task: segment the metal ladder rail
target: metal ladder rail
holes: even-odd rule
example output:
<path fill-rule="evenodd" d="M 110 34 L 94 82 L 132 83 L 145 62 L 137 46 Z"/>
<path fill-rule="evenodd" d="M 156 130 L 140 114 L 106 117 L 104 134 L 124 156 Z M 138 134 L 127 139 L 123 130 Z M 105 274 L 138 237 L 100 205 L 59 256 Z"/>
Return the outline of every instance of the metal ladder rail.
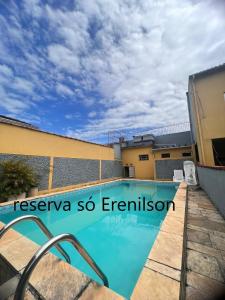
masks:
<path fill-rule="evenodd" d="M 45 225 L 40 218 L 34 215 L 25 215 L 27 216 L 22 216 L 15 219 L 10 222 L 3 227 L 0 231 L 0 238 L 14 225 L 18 223 L 22 222 L 26 220 L 31 220 L 35 222 L 46 236 L 47 236 L 49 240 L 53 238 L 54 237 L 47 227 Z M 69 264 L 71 263 L 70 257 L 69 256 L 62 247 L 58 244 L 54 245 L 57 249 L 64 257 Z"/>
<path fill-rule="evenodd" d="M 101 279 L 106 287 L 109 287 L 108 279 L 95 262 L 94 260 L 83 247 L 74 235 L 70 234 L 66 233 L 68 234 L 63 234 L 56 236 L 47 242 L 36 252 L 27 265 L 24 270 L 19 281 L 17 288 L 15 293 L 14 300 L 23 300 L 26 288 L 27 283 L 34 269 L 43 256 L 45 255 L 50 248 L 61 241 L 65 241 L 70 242 L 91 267 Z"/>

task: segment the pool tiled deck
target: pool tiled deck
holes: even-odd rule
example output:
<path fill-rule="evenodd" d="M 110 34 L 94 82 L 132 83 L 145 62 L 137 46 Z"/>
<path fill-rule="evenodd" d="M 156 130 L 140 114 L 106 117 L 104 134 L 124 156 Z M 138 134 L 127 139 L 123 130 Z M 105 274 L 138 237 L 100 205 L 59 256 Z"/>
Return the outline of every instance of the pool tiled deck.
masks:
<path fill-rule="evenodd" d="M 186 300 L 202 300 L 217 299 L 220 295 L 225 300 L 225 221 L 214 206 L 204 191 L 196 188 L 189 188 L 188 195 L 187 229 L 187 247 L 186 282 Z"/>
<path fill-rule="evenodd" d="M 93 281 L 83 273 L 58 258 L 49 252 L 43 257 L 34 270 L 30 279 L 25 299 L 29 300 L 34 299 L 60 300 L 64 299 L 71 300 L 99 299 L 122 300 L 123 298 L 111 290 L 103 286 L 101 286 Z M 10 229 L 0 241 L 1 256 L 10 263 L 10 267 L 14 269 L 15 273 L 22 273 L 26 265 L 39 247 L 38 245 L 15 231 Z M 9 299 L 13 299 L 13 295 L 9 295 Z M 3 225 L 0 221 L 0 229 Z"/>
<path fill-rule="evenodd" d="M 156 240 L 150 252 L 147 260 L 132 295 L 131 300 L 179 300 L 181 290 L 183 250 L 183 239 L 185 223 L 186 194 L 187 188 L 185 183 L 181 183 L 173 200 L 175 204 L 175 211 L 170 207 Z"/>

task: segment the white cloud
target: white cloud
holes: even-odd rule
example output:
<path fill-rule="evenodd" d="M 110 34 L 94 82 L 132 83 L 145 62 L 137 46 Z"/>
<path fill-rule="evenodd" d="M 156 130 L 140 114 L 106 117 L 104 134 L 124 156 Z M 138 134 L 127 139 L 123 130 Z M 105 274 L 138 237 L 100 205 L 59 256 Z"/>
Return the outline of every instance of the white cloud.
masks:
<path fill-rule="evenodd" d="M 0 74 L 1 76 L 10 77 L 14 74 L 13 73 L 11 69 L 12 68 L 10 68 L 6 65 L 0 65 Z"/>
<path fill-rule="evenodd" d="M 71 114 L 66 114 L 65 117 L 67 120 L 71 120 L 78 119 L 81 117 L 80 113 L 75 113 Z"/>
<path fill-rule="evenodd" d="M 50 26 L 61 39 L 63 39 L 67 47 L 72 50 L 74 54 L 80 54 L 86 52 L 89 45 L 88 22 L 87 16 L 83 13 L 77 10 L 66 10 L 54 9 L 48 5 L 46 7 L 46 11 L 50 24 Z"/>
<path fill-rule="evenodd" d="M 13 71 L 6 65 L 2 64 L 2 66 L 0 63 L 0 86 L 6 84 L 8 84 L 8 82 L 13 80 L 12 75 L 13 77 Z"/>
<path fill-rule="evenodd" d="M 16 98 L 16 95 L 11 95 L 7 94 L 5 90 L 0 86 L 0 99 L 1 99 L 0 103 L 0 107 L 4 108 L 6 110 L 11 113 L 18 114 L 22 113 L 25 110 L 29 108 L 30 104 L 30 103 L 19 98 Z"/>
<path fill-rule="evenodd" d="M 29 14 L 33 15 L 35 17 L 40 17 L 42 14 L 42 9 L 41 4 L 39 0 L 23 0 L 23 3 L 26 13 Z"/>
<path fill-rule="evenodd" d="M 87 74 L 97 82 L 97 90 L 102 96 L 100 103 L 104 108 L 105 112 L 101 119 L 91 123 L 93 130 L 87 125 L 83 136 L 97 132 L 102 133 L 102 129 L 109 130 L 129 127 L 134 128 L 149 126 L 156 126 L 188 121 L 188 114 L 185 93 L 187 89 L 188 75 L 224 62 L 225 38 L 223 32 L 225 25 L 224 16 L 213 1 L 199 1 L 195 3 L 187 0 L 183 1 L 174 0 L 170 1 L 148 1 L 142 2 L 130 1 L 129 4 L 123 1 L 83 1 L 79 2 L 83 12 L 90 18 L 96 18 L 100 25 L 96 37 L 99 47 L 83 58 L 82 62 Z M 75 136 L 83 133 L 77 132 L 69 132 Z"/>
<path fill-rule="evenodd" d="M 56 87 L 56 91 L 59 93 L 57 94 L 69 96 L 73 96 L 74 94 L 74 93 L 69 87 L 64 84 L 58 83 Z"/>
<path fill-rule="evenodd" d="M 57 7 L 38 0 L 23 0 L 25 9 L 21 14 L 16 4 L 12 4 L 10 12 L 10 26 L 4 16 L 0 17 L 0 32 L 4 38 L 0 42 L 0 73 L 0 81 L 5 90 L 4 95 L 8 102 L 6 109 L 12 110 L 15 99 L 15 110 L 20 111 L 29 109 L 31 103 L 21 104 L 19 96 L 10 94 L 11 88 L 33 99 L 41 97 L 37 91 L 42 91 L 42 98 L 46 99 L 53 91 L 73 103 L 74 99 L 81 105 L 91 107 L 94 103 L 99 113 L 95 116 L 93 110 L 89 114 L 89 119 L 83 129 L 75 130 L 68 129 L 68 135 L 90 137 L 108 130 L 124 128 L 139 128 L 159 126 L 187 121 L 188 117 L 186 98 L 188 75 L 214 66 L 224 62 L 225 44 L 225 34 L 224 1 L 202 0 L 165 0 L 155 1 L 151 0 L 141 1 L 131 0 L 127 1 L 121 0 L 79 0 L 75 2 L 74 6 L 66 7 L 66 3 L 60 3 Z M 20 18 L 32 14 L 32 28 L 24 29 Z M 16 55 L 9 51 L 14 47 L 18 47 L 25 57 L 18 60 Z M 41 27 L 41 20 L 45 20 L 46 28 Z M 64 118 L 72 120 L 71 114 Z M 14 80 L 8 79 L 14 75 Z"/>
<path fill-rule="evenodd" d="M 95 102 L 95 99 L 86 97 L 85 96 L 82 100 L 82 104 L 87 107 L 91 107 Z"/>
<path fill-rule="evenodd" d="M 92 118 L 96 117 L 97 113 L 96 111 L 92 111 L 88 113 L 88 117 L 91 118 Z"/>
<path fill-rule="evenodd" d="M 65 70 L 73 74 L 74 73 L 78 73 L 80 69 L 80 65 L 78 57 L 69 49 L 59 44 L 53 44 L 48 47 L 48 53 L 50 61 L 54 63 L 55 65 L 61 69 Z"/>
<path fill-rule="evenodd" d="M 216 6 L 212 6 L 210 1 L 200 1 L 194 5 L 189 1 L 162 1 L 155 3 L 151 1 L 146 1 L 138 4 L 134 0 L 128 5 L 119 1 L 107 2 L 106 6 L 102 2 L 94 1 L 99 9 L 95 9 L 97 18 L 107 25 L 102 27 L 98 34 L 101 47 L 83 60 L 86 68 L 98 82 L 98 90 L 103 96 L 101 102 L 105 107 L 104 117 L 92 124 L 97 131 L 101 132 L 103 127 L 109 130 L 117 128 L 138 127 L 165 125 L 176 122 L 188 121 L 188 116 L 185 93 L 187 88 L 188 75 L 203 69 L 222 63 L 224 58 L 221 49 L 225 50 L 225 38 L 222 33 L 225 26 L 225 21 Z M 93 16 L 93 11 L 88 10 L 91 1 L 82 1 L 82 7 Z M 210 54 L 211 50 L 214 54 Z"/>
<path fill-rule="evenodd" d="M 33 84 L 29 81 L 25 79 L 20 77 L 16 77 L 12 83 L 12 86 L 15 90 L 29 94 L 32 94 L 33 90 Z"/>

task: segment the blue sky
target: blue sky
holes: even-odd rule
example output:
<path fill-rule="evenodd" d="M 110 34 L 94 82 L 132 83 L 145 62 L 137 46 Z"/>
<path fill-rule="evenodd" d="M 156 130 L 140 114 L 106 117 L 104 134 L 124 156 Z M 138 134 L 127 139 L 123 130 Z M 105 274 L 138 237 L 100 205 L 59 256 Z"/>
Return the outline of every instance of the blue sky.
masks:
<path fill-rule="evenodd" d="M 225 8 L 224 1 L 170 0 L 155 1 L 151 0 L 139 1 L 129 0 L 102 0 L 54 1 L 28 0 L 12 1 L 0 1 L 0 113 L 32 123 L 44 130 L 90 140 L 96 140 L 110 130 L 129 128 L 150 128 L 188 121 L 186 98 L 188 75 L 225 62 Z"/>

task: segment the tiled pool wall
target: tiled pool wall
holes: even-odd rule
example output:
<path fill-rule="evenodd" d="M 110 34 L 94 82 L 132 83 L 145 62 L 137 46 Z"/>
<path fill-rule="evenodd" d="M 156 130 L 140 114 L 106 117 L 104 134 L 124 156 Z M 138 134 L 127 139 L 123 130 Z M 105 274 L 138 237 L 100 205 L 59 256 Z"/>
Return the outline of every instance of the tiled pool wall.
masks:
<path fill-rule="evenodd" d="M 171 206 L 162 224 L 156 240 L 149 254 L 131 297 L 132 300 L 149 300 L 151 295 L 151 299 L 164 300 L 179 300 L 182 288 L 182 269 L 184 236 L 187 187 L 186 183 L 182 182 L 179 186 L 173 200 L 175 204 L 175 210 L 173 210 Z M 94 282 L 91 289 L 88 290 L 89 299 L 97 294 L 99 299 L 107 299 L 105 295 L 108 295 L 109 299 L 124 299 L 111 290 L 100 286 Z M 104 184 L 113 184 L 118 181 L 128 181 L 125 179 L 117 179 L 95 185 L 91 185 L 84 188 L 77 188 L 70 191 L 80 191 L 88 189 L 95 189 L 96 186 Z M 50 195 L 34 197 L 27 199 L 30 200 L 35 199 L 39 200 L 49 197 L 54 197 L 62 193 L 68 193 L 68 191 L 53 193 Z M 9 205 L 0 206 L 0 211 L 12 209 L 12 202 L 7 204 Z M 13 262 L 9 260 L 11 257 L 7 251 L 11 249 L 5 249 L 6 258 L 9 262 L 13 266 Z M 153 182 L 156 183 L 155 181 L 147 180 L 139 180 L 133 179 L 133 181 Z M 26 240 L 26 243 L 36 244 L 24 237 L 21 237 Z M 83 274 L 82 272 L 70 266 L 70 268 L 75 269 L 78 274 Z M 65 285 L 62 289 L 67 290 L 69 286 Z M 157 181 L 158 184 L 165 184 L 165 181 L 160 182 Z M 175 183 L 167 181 L 168 184 L 173 184 Z M 11 229 L 11 234 L 15 231 Z M 0 239 L 0 245 L 3 243 Z M 48 254 L 54 256 L 54 255 L 50 253 Z M 18 234 L 16 231 L 14 234 Z M 9 259 L 7 259 L 8 254 Z"/>

